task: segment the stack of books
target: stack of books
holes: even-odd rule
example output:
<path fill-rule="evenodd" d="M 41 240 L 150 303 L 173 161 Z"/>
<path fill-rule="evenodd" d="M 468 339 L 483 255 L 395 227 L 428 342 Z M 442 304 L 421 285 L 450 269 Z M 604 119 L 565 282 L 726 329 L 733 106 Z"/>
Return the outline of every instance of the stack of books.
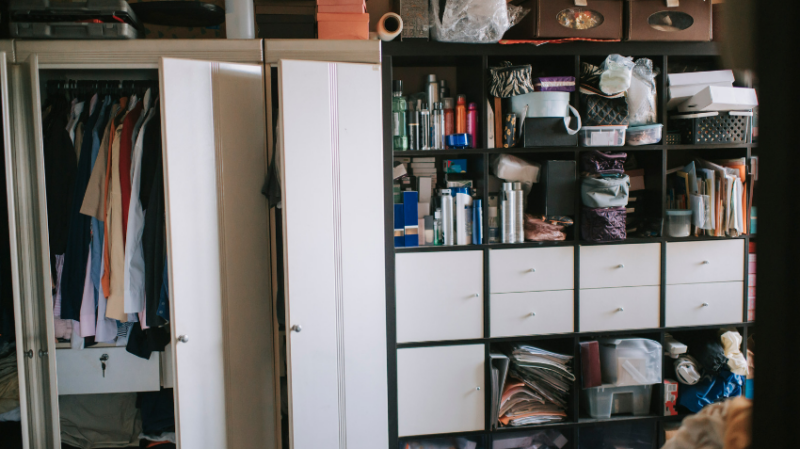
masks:
<path fill-rule="evenodd" d="M 337 40 L 367 40 L 369 36 L 369 16 L 366 12 L 366 5 L 365 0 L 317 0 L 317 31 L 318 39 Z"/>

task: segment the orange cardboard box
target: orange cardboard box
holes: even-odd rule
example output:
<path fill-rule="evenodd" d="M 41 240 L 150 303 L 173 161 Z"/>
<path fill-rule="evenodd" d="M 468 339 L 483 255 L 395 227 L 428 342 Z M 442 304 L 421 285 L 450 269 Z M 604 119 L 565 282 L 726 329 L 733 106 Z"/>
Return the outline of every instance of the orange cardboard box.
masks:
<path fill-rule="evenodd" d="M 318 6 L 323 5 L 347 5 L 351 6 L 363 4 L 365 0 L 317 0 L 316 2 Z"/>
<path fill-rule="evenodd" d="M 335 40 L 368 40 L 369 36 L 369 14 L 365 13 L 318 13 L 317 16 L 318 39 Z"/>
<path fill-rule="evenodd" d="M 363 1 L 361 4 L 335 5 L 323 4 L 317 6 L 317 13 L 354 13 L 361 14 L 366 12 L 366 5 Z"/>

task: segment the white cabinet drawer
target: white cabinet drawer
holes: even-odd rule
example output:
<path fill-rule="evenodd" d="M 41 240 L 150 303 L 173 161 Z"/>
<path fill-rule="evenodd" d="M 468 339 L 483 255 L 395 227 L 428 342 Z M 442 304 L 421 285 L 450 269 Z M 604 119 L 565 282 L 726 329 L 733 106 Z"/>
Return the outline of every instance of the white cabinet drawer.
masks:
<path fill-rule="evenodd" d="M 492 337 L 498 337 L 547 334 L 574 332 L 574 290 L 569 290 L 555 291 L 497 294 L 492 294 L 490 300 L 490 332 Z"/>
<path fill-rule="evenodd" d="M 636 287 L 613 288 L 580 290 L 580 332 L 596 331 L 656 328 L 660 327 L 660 287 L 654 286 Z"/>
<path fill-rule="evenodd" d="M 668 285 L 666 291 L 666 326 L 671 327 L 707 325 L 739 322 L 743 321 L 743 282 L 724 282 L 722 283 L 712 283 Z"/>
<path fill-rule="evenodd" d="M 667 265 L 666 276 L 667 284 L 701 283 L 708 282 L 743 281 L 744 277 L 744 240 L 736 239 L 737 240 L 717 241 L 682 242 L 667 244 Z"/>
<path fill-rule="evenodd" d="M 128 353 L 124 347 L 102 347 L 79 350 L 73 349 L 62 349 L 56 350 L 56 361 L 59 395 L 156 391 L 160 390 L 160 358 L 156 352 L 147 360 Z M 105 373 L 104 377 L 101 360 L 107 354 Z"/>
<path fill-rule="evenodd" d="M 399 436 L 433 434 L 484 430 L 485 389 L 484 376 L 485 353 L 484 344 L 401 349 L 397 351 L 398 425 Z"/>
<path fill-rule="evenodd" d="M 397 339 L 398 343 L 483 338 L 483 253 L 479 251 L 454 251 L 450 252 L 398 254 L 396 258 L 396 299 Z"/>
<path fill-rule="evenodd" d="M 661 245 L 657 243 L 651 244 L 630 244 L 599 246 L 580 246 L 580 289 L 616 287 L 649 286 L 660 285 L 661 269 Z"/>
<path fill-rule="evenodd" d="M 497 293 L 559 290 L 570 290 L 574 288 L 574 249 L 570 247 L 555 247 L 553 248 L 541 248 L 519 249 L 491 250 L 489 255 L 490 265 L 490 292 Z"/>

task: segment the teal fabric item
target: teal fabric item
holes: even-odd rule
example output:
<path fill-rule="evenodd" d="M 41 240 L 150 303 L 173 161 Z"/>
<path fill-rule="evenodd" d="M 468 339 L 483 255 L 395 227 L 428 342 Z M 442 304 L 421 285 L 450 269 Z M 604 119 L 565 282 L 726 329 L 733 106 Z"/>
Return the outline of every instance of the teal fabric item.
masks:
<path fill-rule="evenodd" d="M 628 202 L 630 183 L 628 175 L 623 175 L 619 177 L 584 178 L 581 187 L 581 196 L 584 206 L 591 208 L 598 208 L 621 207 L 626 206 Z"/>

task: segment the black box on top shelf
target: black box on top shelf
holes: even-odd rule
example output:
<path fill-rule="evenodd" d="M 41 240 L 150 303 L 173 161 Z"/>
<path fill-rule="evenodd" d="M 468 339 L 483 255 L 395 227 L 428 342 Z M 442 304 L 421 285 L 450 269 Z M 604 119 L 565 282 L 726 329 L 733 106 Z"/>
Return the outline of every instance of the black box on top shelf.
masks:
<path fill-rule="evenodd" d="M 545 118 L 526 118 L 524 130 L 524 147 L 531 147 L 577 146 L 578 142 L 578 138 L 577 134 L 573 135 L 568 134 L 563 117 L 549 117 Z"/>
<path fill-rule="evenodd" d="M 575 216 L 576 172 L 576 162 L 568 160 L 548 160 L 543 163 L 539 182 L 533 184 L 528 200 L 528 210 L 535 215 L 556 216 Z"/>

